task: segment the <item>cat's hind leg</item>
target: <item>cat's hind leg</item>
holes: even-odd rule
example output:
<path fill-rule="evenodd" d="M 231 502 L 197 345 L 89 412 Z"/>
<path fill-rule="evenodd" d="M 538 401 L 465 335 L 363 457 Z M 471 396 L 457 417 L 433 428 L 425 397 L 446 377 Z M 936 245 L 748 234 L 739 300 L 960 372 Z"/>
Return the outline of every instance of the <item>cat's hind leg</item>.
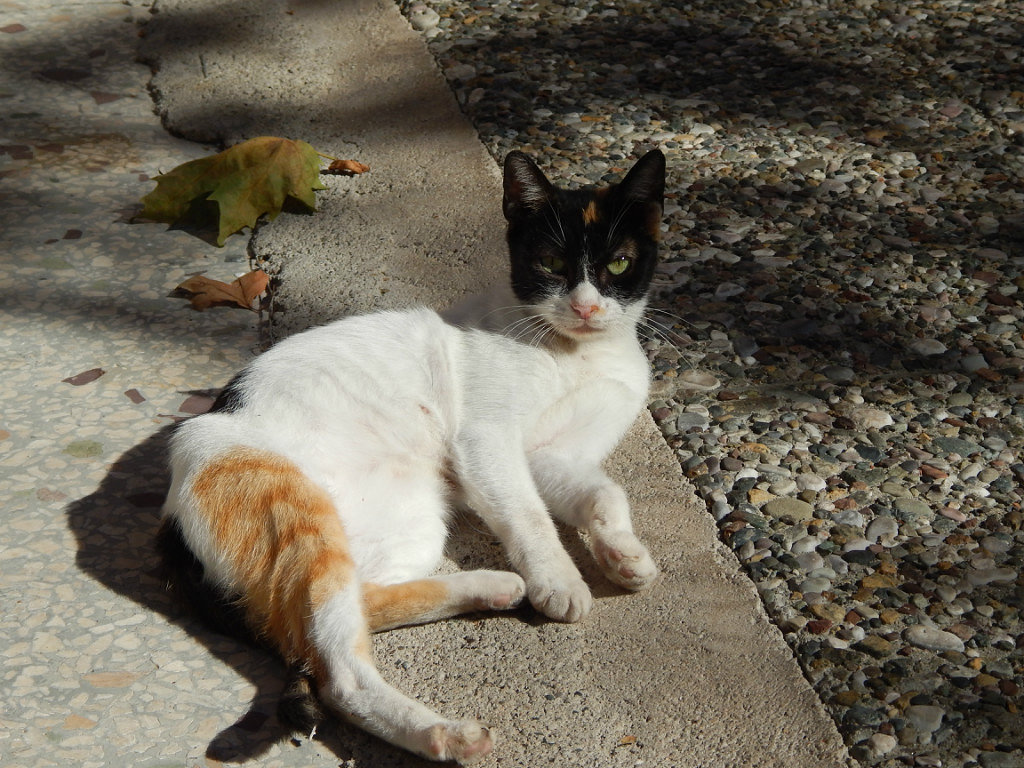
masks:
<path fill-rule="evenodd" d="M 238 447 L 208 462 L 191 477 L 181 498 L 168 505 L 168 513 L 181 520 L 180 529 L 188 549 L 200 557 L 207 553 L 203 564 L 227 592 L 240 594 L 248 624 L 278 650 L 288 665 L 299 665 L 315 684 L 318 699 L 322 704 L 381 739 L 431 759 L 465 762 L 489 753 L 493 744 L 487 728 L 472 720 L 447 720 L 385 682 L 374 664 L 361 583 L 349 549 L 348 539 L 331 497 L 288 460 L 270 452 Z"/>
<path fill-rule="evenodd" d="M 508 610 L 518 605 L 525 596 L 526 588 L 523 579 L 515 573 L 504 571 L 477 570 L 433 577 L 384 586 L 368 583 L 362 585 L 364 610 L 371 632 L 378 632 L 402 626 L 427 623 L 470 612 L 485 610 Z"/>
<path fill-rule="evenodd" d="M 391 686 L 380 677 L 372 658 L 369 629 L 363 616 L 362 594 L 356 583 L 338 591 L 313 613 L 311 637 L 318 661 L 313 673 L 321 702 L 361 728 L 398 746 L 433 760 L 466 763 L 488 754 L 494 745 L 488 728 L 473 720 L 447 720 Z"/>
<path fill-rule="evenodd" d="M 381 632 L 403 626 L 427 623 L 470 612 L 492 610 L 508 610 L 517 606 L 525 596 L 525 584 L 519 575 L 511 572 L 476 570 L 409 581 L 391 585 L 362 584 L 363 610 L 370 632 Z M 279 718 L 301 733 L 309 733 L 326 718 L 315 684 L 307 670 L 302 665 L 293 665 L 289 670 L 289 678 L 278 707 Z"/>

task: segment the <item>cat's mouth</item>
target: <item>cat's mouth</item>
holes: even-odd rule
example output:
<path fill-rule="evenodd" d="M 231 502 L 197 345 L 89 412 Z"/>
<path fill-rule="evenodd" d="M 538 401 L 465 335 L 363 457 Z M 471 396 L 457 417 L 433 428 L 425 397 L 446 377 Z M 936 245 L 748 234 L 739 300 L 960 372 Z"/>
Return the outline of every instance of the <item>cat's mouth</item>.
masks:
<path fill-rule="evenodd" d="M 581 340 L 587 338 L 595 338 L 607 332 L 615 324 L 601 312 L 589 317 L 580 317 L 576 313 L 556 311 L 549 313 L 545 313 L 548 326 L 562 337 L 572 340 Z"/>
<path fill-rule="evenodd" d="M 576 337 L 584 337 L 602 333 L 607 329 L 607 324 L 603 323 L 598 324 L 587 320 L 579 320 L 578 322 L 563 325 L 563 329 L 568 335 Z"/>

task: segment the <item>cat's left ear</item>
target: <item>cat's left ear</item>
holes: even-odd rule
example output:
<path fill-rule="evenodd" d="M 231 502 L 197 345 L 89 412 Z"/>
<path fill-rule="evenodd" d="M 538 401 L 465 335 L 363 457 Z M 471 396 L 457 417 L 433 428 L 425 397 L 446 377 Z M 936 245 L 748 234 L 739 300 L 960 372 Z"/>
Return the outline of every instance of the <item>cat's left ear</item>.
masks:
<path fill-rule="evenodd" d="M 660 227 L 663 207 L 666 167 L 665 155 L 659 150 L 655 149 L 648 152 L 637 162 L 618 186 L 618 193 L 626 204 L 639 203 L 644 207 L 644 222 L 649 235 L 655 241 L 660 240 Z"/>
<path fill-rule="evenodd" d="M 659 150 L 655 149 L 648 152 L 636 163 L 619 185 L 623 195 L 628 199 L 643 202 L 653 202 L 662 205 L 664 193 L 666 166 L 665 155 Z"/>
<path fill-rule="evenodd" d="M 503 212 L 506 219 L 510 221 L 519 216 L 539 211 L 548 206 L 553 189 L 551 184 L 543 173 L 527 155 L 519 151 L 512 151 L 506 157 L 504 164 L 504 185 Z"/>

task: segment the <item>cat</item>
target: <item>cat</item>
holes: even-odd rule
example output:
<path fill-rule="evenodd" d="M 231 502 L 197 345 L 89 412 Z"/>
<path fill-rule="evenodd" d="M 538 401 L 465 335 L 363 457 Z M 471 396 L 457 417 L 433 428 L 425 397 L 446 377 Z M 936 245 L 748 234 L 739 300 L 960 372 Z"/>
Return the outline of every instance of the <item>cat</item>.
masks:
<path fill-rule="evenodd" d="M 637 336 L 656 262 L 664 193 L 665 159 L 656 149 L 640 159 L 617 185 L 571 190 L 555 187 L 527 155 L 512 151 L 504 161 L 504 205 L 511 270 L 508 302 L 498 307 L 469 302 L 447 322 L 426 307 L 353 316 L 285 339 L 254 360 L 228 383 L 209 412 L 178 424 L 170 439 L 171 483 L 163 510 L 160 544 L 174 582 L 213 625 L 242 630 L 270 645 L 295 671 L 285 697 L 296 707 L 289 719 L 315 723 L 323 708 L 400 747 L 430 759 L 468 762 L 493 748 L 489 730 L 475 721 L 446 719 L 382 681 L 373 662 L 370 633 L 477 611 L 511 610 L 525 598 L 550 619 L 575 623 L 591 611 L 592 594 L 560 541 L 553 518 L 588 532 L 593 556 L 610 581 L 632 591 L 652 586 L 659 569 L 633 531 L 626 494 L 600 467 L 645 404 L 651 371 Z M 452 508 L 472 509 L 500 539 L 513 571 L 473 571 L 437 576 Z"/>

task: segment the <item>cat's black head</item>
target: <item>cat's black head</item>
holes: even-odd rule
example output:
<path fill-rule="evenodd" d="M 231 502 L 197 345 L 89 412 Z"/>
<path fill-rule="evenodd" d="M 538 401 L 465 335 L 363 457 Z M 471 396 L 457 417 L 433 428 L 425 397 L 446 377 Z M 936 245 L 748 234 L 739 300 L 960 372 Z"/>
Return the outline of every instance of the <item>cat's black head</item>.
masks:
<path fill-rule="evenodd" d="M 531 159 L 521 152 L 511 152 L 505 159 L 503 212 L 508 222 L 507 238 L 511 257 L 512 288 L 520 301 L 537 306 L 542 315 L 560 334 L 579 339 L 639 319 L 657 263 L 657 247 L 661 223 L 666 160 L 660 151 L 652 150 L 639 160 L 621 182 L 606 188 L 560 189 L 552 185 Z"/>

